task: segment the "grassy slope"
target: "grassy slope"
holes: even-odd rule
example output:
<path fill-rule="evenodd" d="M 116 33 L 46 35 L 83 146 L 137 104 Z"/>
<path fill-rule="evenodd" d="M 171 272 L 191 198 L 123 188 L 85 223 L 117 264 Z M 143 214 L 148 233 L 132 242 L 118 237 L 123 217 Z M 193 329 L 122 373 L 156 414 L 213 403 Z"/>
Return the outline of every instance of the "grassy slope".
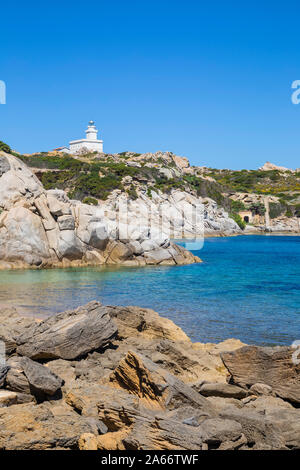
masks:
<path fill-rule="evenodd" d="M 91 197 L 103 200 L 105 200 L 112 190 L 116 189 L 125 190 L 122 182 L 123 176 L 128 176 L 132 177 L 133 183 L 131 188 L 127 190 L 132 198 L 137 197 L 135 190 L 136 183 L 144 187 L 150 196 L 152 189 L 158 189 L 165 193 L 167 193 L 176 188 L 190 191 L 200 196 L 206 197 L 210 197 L 220 204 L 230 209 L 230 201 L 222 195 L 222 188 L 219 184 L 205 180 L 195 176 L 185 176 L 168 179 L 160 173 L 158 168 L 150 168 L 146 166 L 134 167 L 126 165 L 126 160 L 117 163 L 108 157 L 105 161 L 82 157 L 78 160 L 68 155 L 61 157 L 44 154 L 29 156 L 19 156 L 27 165 L 34 168 L 44 170 L 37 173 L 43 184 L 46 189 L 57 188 L 67 190 L 70 197 L 82 200 L 87 197 Z"/>
<path fill-rule="evenodd" d="M 279 202 L 270 204 L 271 218 L 284 214 L 290 217 L 295 215 L 300 216 L 300 206 L 299 202 L 300 188 L 300 173 L 283 173 L 276 170 L 267 171 L 251 170 L 232 171 L 228 170 L 206 169 L 202 175 L 215 179 L 211 182 L 199 176 L 187 175 L 168 179 L 160 173 L 158 168 L 149 168 L 142 163 L 141 168 L 126 165 L 128 157 L 125 152 L 118 154 L 118 162 L 108 155 L 98 160 L 93 154 L 82 155 L 79 160 L 67 154 L 59 156 L 46 153 L 37 154 L 29 156 L 18 155 L 27 165 L 36 169 L 42 169 L 37 174 L 46 189 L 58 188 L 66 190 L 71 198 L 82 200 L 91 204 L 96 204 L 98 199 L 105 200 L 113 190 L 118 189 L 126 192 L 134 200 L 137 196 L 136 186 L 143 187 L 151 198 L 151 189 L 158 189 L 167 194 L 173 189 L 181 189 L 203 197 L 210 197 L 232 214 L 232 216 L 242 228 L 242 224 L 237 215 L 238 211 L 246 208 L 241 202 L 233 201 L 226 195 L 235 192 L 241 192 L 271 195 L 279 197 Z M 130 176 L 133 183 L 125 188 L 122 182 L 123 176 Z M 156 164 L 166 167 L 163 163 L 155 160 Z M 169 168 L 173 168 L 172 163 Z"/>

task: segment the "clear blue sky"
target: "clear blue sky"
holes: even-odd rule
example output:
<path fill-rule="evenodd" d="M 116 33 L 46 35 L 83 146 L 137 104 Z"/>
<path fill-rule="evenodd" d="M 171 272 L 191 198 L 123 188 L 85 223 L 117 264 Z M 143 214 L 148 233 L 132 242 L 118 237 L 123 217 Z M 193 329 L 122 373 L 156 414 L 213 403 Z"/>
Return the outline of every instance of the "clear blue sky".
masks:
<path fill-rule="evenodd" d="M 267 160 L 290 167 L 300 167 L 300 105 L 291 104 L 291 82 L 300 78 L 300 7 L 296 2 L 216 1 L 212 2 L 195 0 L 83 1 L 54 1 L 43 2 L 5 2 L 1 7 L 0 56 L 0 80 L 5 80 L 7 87 L 7 105 L 0 105 L 0 139 L 22 152 L 44 151 L 66 144 L 69 140 L 84 137 L 84 130 L 89 119 L 95 120 L 103 138 L 105 152 L 169 150 L 188 157 L 192 164 L 223 168 L 256 168 Z"/>

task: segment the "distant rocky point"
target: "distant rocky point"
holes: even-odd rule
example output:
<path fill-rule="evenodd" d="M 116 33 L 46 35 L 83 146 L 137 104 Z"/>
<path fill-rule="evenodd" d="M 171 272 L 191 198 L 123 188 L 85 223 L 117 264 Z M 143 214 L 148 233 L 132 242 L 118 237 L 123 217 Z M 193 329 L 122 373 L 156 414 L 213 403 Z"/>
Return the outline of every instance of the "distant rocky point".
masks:
<path fill-rule="evenodd" d="M 284 172 L 293 172 L 294 170 L 281 166 L 279 166 L 267 161 L 263 166 L 258 169 L 264 171 L 276 170 Z M 296 169 L 295 171 L 297 171 Z"/>

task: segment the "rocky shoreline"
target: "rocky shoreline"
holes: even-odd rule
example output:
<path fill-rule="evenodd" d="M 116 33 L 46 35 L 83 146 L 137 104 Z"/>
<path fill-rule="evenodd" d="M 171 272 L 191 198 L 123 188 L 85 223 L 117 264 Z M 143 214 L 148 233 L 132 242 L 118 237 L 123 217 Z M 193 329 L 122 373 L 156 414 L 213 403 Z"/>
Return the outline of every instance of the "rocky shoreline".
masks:
<path fill-rule="evenodd" d="M 62 190 L 52 190 L 46 191 L 38 179 L 22 161 L 11 155 L 0 152 L 0 270 L 15 269 L 109 265 L 143 266 L 160 264 L 165 265 L 188 264 L 202 261 L 182 247 L 172 243 L 168 237 L 163 234 L 156 233 L 155 228 L 150 229 L 147 225 L 131 225 L 127 222 L 122 225 L 114 212 L 112 221 L 101 208 L 85 204 L 75 200 L 70 200 Z"/>
<path fill-rule="evenodd" d="M 128 194 L 119 190 L 112 191 L 106 201 L 98 201 L 96 206 L 69 199 L 65 191 L 58 189 L 46 190 L 32 170 L 21 160 L 10 154 L 0 152 L 0 270 L 17 269 L 66 268 L 106 265 L 140 266 L 153 265 L 178 265 L 202 262 L 199 258 L 184 248 L 173 243 L 170 239 L 183 238 L 187 239 L 215 236 L 229 236 L 243 234 L 263 234 L 262 228 L 249 226 L 243 231 L 224 209 L 213 200 L 207 197 L 203 198 L 177 188 L 166 194 L 159 191 L 140 192 L 137 199 L 130 198 Z M 272 227 L 272 234 L 280 234 L 283 224 Z M 200 218 L 197 210 L 202 207 Z"/>
<path fill-rule="evenodd" d="M 72 311 L 67 311 L 41 321 L 20 316 L 14 308 L 0 308 L 0 338 L 6 346 L 6 361 L 1 363 L 0 374 L 0 450 L 41 450 L 56 449 L 107 450 L 174 449 L 208 450 L 219 449 L 225 450 L 242 449 L 262 450 L 300 448 L 300 367 L 295 360 L 295 349 L 288 347 L 264 347 L 248 346 L 233 338 L 218 344 L 192 343 L 185 333 L 170 320 L 162 317 L 152 310 L 135 307 L 123 307 L 105 306 L 95 301 Z"/>

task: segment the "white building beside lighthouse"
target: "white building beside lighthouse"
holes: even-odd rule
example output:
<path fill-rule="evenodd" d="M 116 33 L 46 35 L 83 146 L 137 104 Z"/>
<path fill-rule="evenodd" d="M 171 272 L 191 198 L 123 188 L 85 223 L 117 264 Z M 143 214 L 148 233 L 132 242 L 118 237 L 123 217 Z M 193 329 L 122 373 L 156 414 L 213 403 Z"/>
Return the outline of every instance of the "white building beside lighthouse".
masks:
<path fill-rule="evenodd" d="M 85 151 L 103 153 L 103 140 L 99 140 L 97 137 L 98 131 L 95 125 L 94 121 L 89 121 L 88 126 L 85 132 L 86 134 L 86 139 L 75 140 L 69 142 L 69 147 L 61 147 L 54 150 L 73 154 L 80 153 Z"/>

